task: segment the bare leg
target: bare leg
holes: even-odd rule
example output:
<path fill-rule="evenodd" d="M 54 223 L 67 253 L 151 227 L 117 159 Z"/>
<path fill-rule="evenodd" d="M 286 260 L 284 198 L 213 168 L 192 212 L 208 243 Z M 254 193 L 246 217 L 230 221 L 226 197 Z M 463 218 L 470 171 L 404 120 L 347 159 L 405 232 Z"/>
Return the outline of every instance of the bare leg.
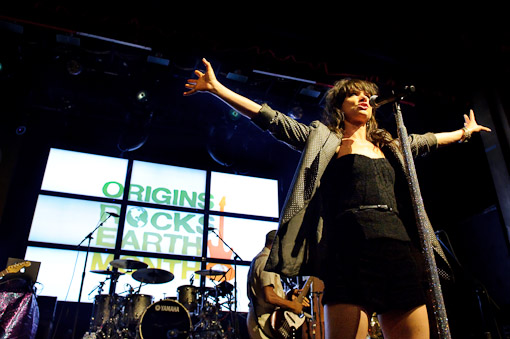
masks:
<path fill-rule="evenodd" d="M 325 339 L 366 339 L 368 332 L 368 316 L 364 309 L 357 305 L 345 304 L 329 304 L 325 306 Z"/>
<path fill-rule="evenodd" d="M 387 339 L 399 339 L 403 338 L 414 339 L 430 339 L 430 333 L 428 317 L 426 306 L 423 305 L 407 311 L 392 311 L 378 316 L 384 338 Z"/>

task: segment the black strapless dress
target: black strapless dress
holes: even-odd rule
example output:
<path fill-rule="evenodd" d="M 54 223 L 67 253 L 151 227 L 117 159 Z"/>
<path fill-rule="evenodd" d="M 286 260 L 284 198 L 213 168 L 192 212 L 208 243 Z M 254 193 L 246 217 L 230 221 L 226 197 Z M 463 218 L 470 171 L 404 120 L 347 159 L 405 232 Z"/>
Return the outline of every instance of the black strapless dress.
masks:
<path fill-rule="evenodd" d="M 332 159 L 321 179 L 320 188 L 323 203 L 325 235 L 327 240 L 327 258 L 320 277 L 325 283 L 323 303 L 346 303 L 359 305 L 365 308 L 369 314 L 373 312 L 382 313 L 394 309 L 404 310 L 425 304 L 426 278 L 420 253 L 412 244 L 398 213 L 394 191 L 395 173 L 388 161 L 383 158 L 374 159 L 358 154 L 351 154 Z"/>

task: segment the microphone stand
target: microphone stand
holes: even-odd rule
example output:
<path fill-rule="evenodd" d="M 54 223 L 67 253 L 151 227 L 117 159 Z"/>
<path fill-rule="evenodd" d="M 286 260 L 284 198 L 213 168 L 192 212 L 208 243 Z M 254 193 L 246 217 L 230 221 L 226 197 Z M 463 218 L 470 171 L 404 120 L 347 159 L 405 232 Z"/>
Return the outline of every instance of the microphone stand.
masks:
<path fill-rule="evenodd" d="M 79 308 L 81 304 L 81 297 L 83 289 L 84 281 L 86 273 L 86 269 L 90 247 L 91 242 L 93 233 L 105 223 L 111 216 L 110 213 L 105 220 L 101 222 L 76 246 L 78 250 L 84 242 L 88 239 L 87 249 L 86 254 L 82 275 L 78 299 L 73 327 L 72 336 L 73 339 L 75 338 L 77 323 L 79 311 Z"/>
<path fill-rule="evenodd" d="M 237 314 L 237 262 L 238 258 L 241 262 L 242 260 L 236 252 L 224 241 L 220 235 L 216 233 L 214 229 L 210 228 L 208 230 L 215 234 L 218 238 L 227 248 L 231 250 L 234 255 L 234 326 L 236 334 L 237 336 L 239 333 Z"/>
<path fill-rule="evenodd" d="M 412 199 L 415 214 L 418 224 L 418 231 L 422 248 L 425 258 L 426 269 L 428 274 L 429 290 L 432 298 L 432 310 L 436 319 L 436 325 L 440 339 L 447 339 L 451 338 L 440 282 L 435 261 L 431 239 L 435 236 L 425 211 L 410 146 L 407 131 L 403 121 L 399 101 L 397 100 L 394 104 L 395 117 L 404 158 L 405 168 Z"/>

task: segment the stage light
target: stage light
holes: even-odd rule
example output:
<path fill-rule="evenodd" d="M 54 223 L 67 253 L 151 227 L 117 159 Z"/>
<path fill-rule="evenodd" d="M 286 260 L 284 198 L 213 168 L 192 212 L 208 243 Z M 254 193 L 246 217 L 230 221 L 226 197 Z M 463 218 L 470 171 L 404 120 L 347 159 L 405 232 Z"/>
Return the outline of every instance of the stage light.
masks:
<path fill-rule="evenodd" d="M 143 146 L 150 136 L 150 130 L 153 120 L 154 114 L 150 106 L 148 94 L 147 90 L 139 90 L 131 101 L 132 105 L 133 104 L 130 110 L 126 112 L 124 119 L 123 128 L 120 134 L 117 144 L 118 149 L 123 152 L 129 152 L 137 150 Z"/>
<path fill-rule="evenodd" d="M 4 21 L 0 21 L 0 27 L 9 31 L 12 32 L 19 34 L 23 34 L 24 30 L 24 27 L 21 25 L 10 22 Z"/>
<path fill-rule="evenodd" d="M 142 102 L 144 103 L 148 101 L 147 94 L 148 93 L 144 90 L 142 90 L 137 93 L 136 98 L 138 102 Z"/>
<path fill-rule="evenodd" d="M 56 34 L 56 42 L 59 43 L 76 46 L 79 47 L 81 44 L 80 38 L 78 38 L 74 36 L 61 34 Z"/>
<path fill-rule="evenodd" d="M 22 125 L 17 127 L 15 133 L 16 131 L 16 135 L 21 135 L 25 134 L 26 130 L 26 126 Z"/>
<path fill-rule="evenodd" d="M 236 144 L 233 140 L 235 130 L 228 126 L 223 125 L 211 125 L 209 128 L 208 137 L 208 141 L 206 144 L 207 151 L 211 158 L 216 162 L 221 165 L 225 167 L 231 167 L 234 163 L 235 156 L 232 155 L 232 148 L 234 148 Z"/>
<path fill-rule="evenodd" d="M 69 74 L 75 76 L 81 74 L 83 67 L 81 63 L 74 59 L 70 59 L 66 64 L 66 67 Z"/>
<path fill-rule="evenodd" d="M 302 95 L 308 96 L 310 97 L 317 98 L 320 96 L 321 92 L 314 89 L 309 86 L 308 87 L 302 88 L 299 93 Z"/>
<path fill-rule="evenodd" d="M 229 72 L 226 77 L 228 79 L 237 81 L 242 83 L 246 83 L 248 81 L 248 77 L 239 73 L 239 72 L 234 73 L 230 72 Z"/>
<path fill-rule="evenodd" d="M 166 59 L 159 57 L 149 55 L 147 58 L 147 62 L 164 66 L 168 66 L 170 62 L 168 59 Z"/>
<path fill-rule="evenodd" d="M 228 118 L 233 121 L 238 121 L 236 120 L 240 119 L 241 115 L 239 112 L 233 109 L 230 109 L 228 113 Z"/>

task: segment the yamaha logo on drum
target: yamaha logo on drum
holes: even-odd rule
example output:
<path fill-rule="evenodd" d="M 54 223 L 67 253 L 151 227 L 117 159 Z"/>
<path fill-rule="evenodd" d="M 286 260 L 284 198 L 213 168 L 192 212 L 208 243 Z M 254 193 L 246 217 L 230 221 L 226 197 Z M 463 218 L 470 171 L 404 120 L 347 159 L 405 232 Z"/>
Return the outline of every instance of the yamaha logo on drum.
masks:
<path fill-rule="evenodd" d="M 178 306 L 166 305 L 159 305 L 159 304 L 155 306 L 155 311 L 159 311 L 170 312 L 178 313 L 180 311 Z"/>

